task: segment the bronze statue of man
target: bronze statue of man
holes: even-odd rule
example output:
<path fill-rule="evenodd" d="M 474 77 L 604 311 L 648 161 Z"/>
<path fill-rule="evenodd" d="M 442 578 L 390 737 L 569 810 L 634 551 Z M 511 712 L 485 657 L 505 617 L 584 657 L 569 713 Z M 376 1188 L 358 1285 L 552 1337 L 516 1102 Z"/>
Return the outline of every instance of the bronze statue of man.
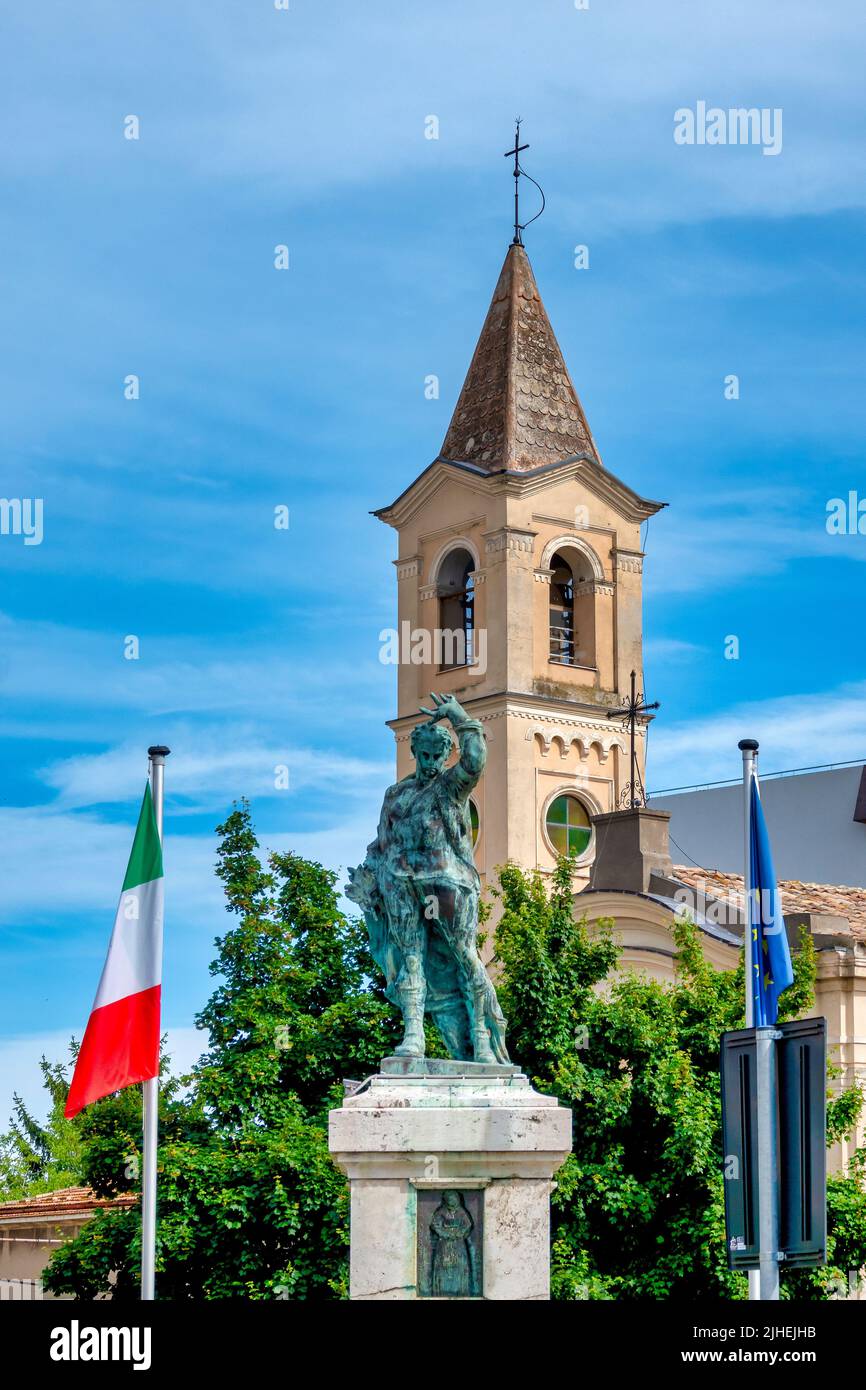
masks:
<path fill-rule="evenodd" d="M 346 894 L 364 909 L 372 954 L 385 975 L 387 996 L 402 1009 L 405 1036 L 395 1052 L 403 1057 L 425 1056 L 424 1013 L 431 1014 L 452 1058 L 487 1063 L 507 1063 L 505 1021 L 476 945 L 480 883 L 474 860 L 468 801 L 486 763 L 486 744 L 480 723 L 470 718 L 455 697 L 432 694 L 434 708 L 420 710 L 430 718 L 414 728 L 410 742 L 417 766 L 412 774 L 388 788 L 384 798 L 376 841 L 369 845 L 364 865 L 350 871 Z M 442 720 L 448 719 L 460 745 L 458 762 L 445 768 L 454 743 Z"/>

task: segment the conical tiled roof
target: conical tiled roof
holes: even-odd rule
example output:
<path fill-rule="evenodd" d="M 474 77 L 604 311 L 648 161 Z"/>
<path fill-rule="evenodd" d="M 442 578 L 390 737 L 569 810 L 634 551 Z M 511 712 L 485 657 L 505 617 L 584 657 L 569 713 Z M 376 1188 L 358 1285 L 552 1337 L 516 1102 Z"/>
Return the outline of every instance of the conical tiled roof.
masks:
<path fill-rule="evenodd" d="M 578 455 L 598 460 L 596 446 L 545 310 L 523 245 L 511 244 L 439 457 L 448 461 L 475 464 L 490 472 L 511 471 L 524 472 Z"/>

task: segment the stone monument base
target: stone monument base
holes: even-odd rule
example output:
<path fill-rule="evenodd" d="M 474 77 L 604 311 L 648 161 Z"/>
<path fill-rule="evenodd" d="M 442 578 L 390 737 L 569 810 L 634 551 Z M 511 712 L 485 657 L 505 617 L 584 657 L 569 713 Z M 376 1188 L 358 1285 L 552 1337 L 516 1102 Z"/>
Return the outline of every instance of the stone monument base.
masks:
<path fill-rule="evenodd" d="M 492 1300 L 543 1300 L 549 1298 L 549 1207 L 553 1175 L 571 1151 L 571 1112 L 551 1097 L 536 1093 L 518 1067 L 396 1057 L 383 1060 L 381 1073 L 361 1083 L 348 1083 L 343 1107 L 330 1113 L 329 1146 L 334 1160 L 349 1179 L 351 1203 L 350 1296 L 353 1300 L 482 1298 Z"/>

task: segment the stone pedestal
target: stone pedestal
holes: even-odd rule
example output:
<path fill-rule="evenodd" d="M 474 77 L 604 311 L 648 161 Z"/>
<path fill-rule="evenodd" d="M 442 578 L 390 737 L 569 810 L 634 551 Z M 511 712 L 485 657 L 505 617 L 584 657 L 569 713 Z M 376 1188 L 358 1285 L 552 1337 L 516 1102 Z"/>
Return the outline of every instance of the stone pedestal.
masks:
<path fill-rule="evenodd" d="M 571 1113 L 552 1098 L 535 1092 L 517 1067 L 417 1059 L 385 1058 L 380 1073 L 350 1090 L 341 1108 L 330 1113 L 329 1146 L 336 1163 L 349 1177 L 351 1197 L 351 1299 L 480 1298 L 494 1300 L 549 1299 L 549 1209 L 552 1178 L 571 1150 Z"/>

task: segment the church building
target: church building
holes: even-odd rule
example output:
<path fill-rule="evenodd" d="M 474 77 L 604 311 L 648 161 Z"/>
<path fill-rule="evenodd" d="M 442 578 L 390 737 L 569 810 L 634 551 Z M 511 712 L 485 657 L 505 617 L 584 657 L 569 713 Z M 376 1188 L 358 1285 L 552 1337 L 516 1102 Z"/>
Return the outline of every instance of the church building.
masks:
<path fill-rule="evenodd" d="M 665 982 L 675 977 L 675 918 L 685 911 L 700 930 L 705 957 L 718 968 L 734 968 L 740 956 L 744 929 L 742 878 L 711 862 L 703 869 L 671 862 L 668 811 L 644 798 L 647 713 L 634 719 L 636 773 L 633 779 L 624 708 L 633 687 L 643 690 L 641 525 L 666 504 L 644 498 L 604 467 L 543 304 L 518 230 L 507 255 L 440 453 L 393 503 L 374 514 L 398 531 L 396 570 L 401 646 L 417 657 L 399 664 L 397 716 L 389 722 L 396 738 L 398 779 L 413 771 L 409 737 L 431 692 L 452 693 L 485 730 L 489 761 L 471 802 L 476 862 L 483 883 L 494 881 L 495 869 L 510 859 L 526 870 L 552 871 L 558 854 L 568 853 L 575 862 L 576 909 L 593 922 L 613 918 L 621 947 L 621 964 Z M 866 891 L 785 880 L 779 884 L 791 944 L 805 927 L 817 950 L 816 1012 L 827 1016 L 831 1058 L 840 1070 L 839 1084 L 866 1079 Z M 851 1140 L 834 1146 L 830 1167 L 841 1168 L 854 1150 Z M 725 830 L 741 843 L 742 822 L 735 806 Z M 720 831 L 715 824 L 705 834 L 707 846 L 716 845 Z"/>
<path fill-rule="evenodd" d="M 629 746 L 622 718 L 608 718 L 628 697 L 632 671 L 642 688 L 642 524 L 665 504 L 644 498 L 604 467 L 545 309 L 519 231 L 507 255 L 440 453 L 393 503 L 374 514 L 398 531 L 398 614 L 400 634 L 428 637 L 413 649 L 422 657 L 399 665 L 397 717 L 389 722 L 396 738 L 398 779 L 412 771 L 409 737 L 430 692 L 452 693 L 486 731 L 489 761 L 470 806 L 482 882 L 507 860 L 550 872 L 560 852 L 575 858 L 577 888 L 586 885 L 595 851 L 593 816 L 631 803 Z M 645 720 L 637 726 L 637 766 L 643 780 Z"/>

